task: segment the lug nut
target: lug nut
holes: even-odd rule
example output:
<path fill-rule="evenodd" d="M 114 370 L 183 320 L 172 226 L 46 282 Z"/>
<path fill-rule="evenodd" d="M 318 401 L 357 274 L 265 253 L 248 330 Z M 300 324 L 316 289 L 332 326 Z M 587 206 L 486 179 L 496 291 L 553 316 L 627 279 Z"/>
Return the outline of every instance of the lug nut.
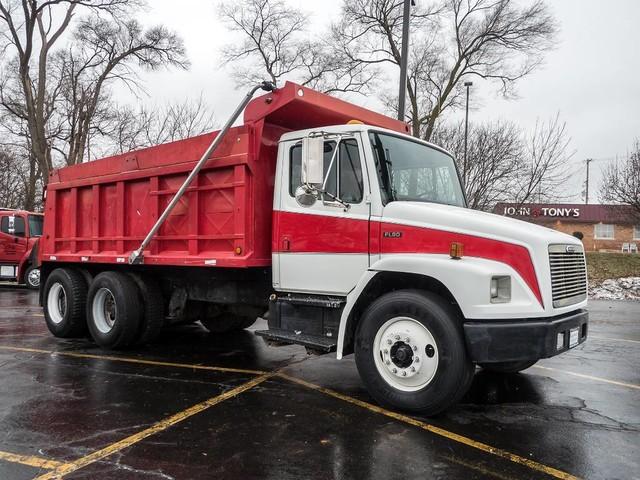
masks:
<path fill-rule="evenodd" d="M 419 357 L 416 356 L 414 359 L 414 363 L 419 363 Z"/>
<path fill-rule="evenodd" d="M 392 371 L 395 375 L 397 372 L 397 368 L 393 368 Z"/>
<path fill-rule="evenodd" d="M 410 370 L 412 371 L 410 372 L 415 372 L 416 371 L 415 367 L 412 366 Z"/>
<path fill-rule="evenodd" d="M 395 340 L 400 340 L 400 336 L 398 335 L 396 335 L 395 338 Z"/>
<path fill-rule="evenodd" d="M 416 345 L 413 346 L 413 351 L 417 351 L 417 349 L 418 349 Z"/>
<path fill-rule="evenodd" d="M 385 364 L 388 365 L 390 365 L 391 361 L 390 363 L 390 360 L 386 360 Z"/>
<path fill-rule="evenodd" d="M 389 350 L 388 349 L 384 349 L 383 353 L 386 354 L 390 353 L 389 352 Z"/>
<path fill-rule="evenodd" d="M 406 376 L 407 374 L 407 372 L 403 370 L 402 372 L 402 376 Z"/>
<path fill-rule="evenodd" d="M 387 344 L 391 345 L 393 343 L 391 339 L 388 339 L 387 342 Z"/>
<path fill-rule="evenodd" d="M 405 338 L 405 343 L 410 343 L 410 338 L 408 337 Z"/>

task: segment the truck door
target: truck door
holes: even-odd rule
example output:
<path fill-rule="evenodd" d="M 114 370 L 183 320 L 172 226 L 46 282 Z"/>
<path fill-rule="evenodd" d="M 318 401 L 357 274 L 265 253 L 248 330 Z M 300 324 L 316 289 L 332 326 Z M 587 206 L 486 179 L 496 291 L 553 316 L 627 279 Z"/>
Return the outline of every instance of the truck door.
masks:
<path fill-rule="evenodd" d="M 360 135 L 355 133 L 347 136 L 325 138 L 324 144 L 324 160 L 325 192 L 313 205 L 308 207 L 299 205 L 295 198 L 295 191 L 301 184 L 302 142 L 290 142 L 284 145 L 284 157 L 280 187 L 280 201 L 274 213 L 275 220 L 274 253 L 278 278 L 273 276 L 276 290 L 325 294 L 346 295 L 356 284 L 369 265 L 369 220 L 370 216 L 369 187 Z"/>
<path fill-rule="evenodd" d="M 17 266 L 27 250 L 26 227 L 25 219 L 22 215 L 6 214 L 0 215 L 0 278 L 15 278 Z"/>

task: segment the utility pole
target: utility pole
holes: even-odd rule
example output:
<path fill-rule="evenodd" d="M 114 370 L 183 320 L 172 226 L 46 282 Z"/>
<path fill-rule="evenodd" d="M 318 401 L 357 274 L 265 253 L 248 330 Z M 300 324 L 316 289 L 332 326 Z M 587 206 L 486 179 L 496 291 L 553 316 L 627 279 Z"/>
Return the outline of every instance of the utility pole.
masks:
<path fill-rule="evenodd" d="M 589 179 L 590 163 L 594 160 L 592 159 L 586 159 L 586 176 L 585 197 L 585 204 L 589 204 Z"/>
<path fill-rule="evenodd" d="M 401 51 L 400 74 L 398 105 L 398 120 L 404 121 L 405 109 L 405 104 L 407 84 L 407 70 L 408 60 L 409 40 L 410 28 L 409 30 L 410 20 L 410 7 L 415 4 L 415 0 L 404 0 L 403 20 L 402 43 Z"/>
<path fill-rule="evenodd" d="M 467 162 L 467 156 L 468 134 L 468 123 L 469 101 L 469 90 L 473 83 L 474 82 L 468 81 L 463 83 L 466 88 L 466 102 L 465 123 L 464 146 L 463 174 L 463 181 L 466 182 Z"/>

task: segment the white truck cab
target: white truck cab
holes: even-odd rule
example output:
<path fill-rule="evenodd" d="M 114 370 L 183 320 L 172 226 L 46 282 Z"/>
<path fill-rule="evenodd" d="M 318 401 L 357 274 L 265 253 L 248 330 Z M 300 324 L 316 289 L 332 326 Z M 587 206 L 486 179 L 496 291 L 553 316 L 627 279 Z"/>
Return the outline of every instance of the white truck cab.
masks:
<path fill-rule="evenodd" d="M 286 133 L 280 139 L 273 204 L 273 285 L 268 330 L 257 333 L 273 341 L 300 343 L 324 351 L 336 350 L 338 359 L 354 351 L 359 372 L 373 397 L 381 403 L 434 414 L 460 398 L 469 385 L 476 364 L 499 371 L 520 371 L 540 359 L 562 353 L 587 339 L 586 268 L 583 246 L 578 239 L 550 229 L 501 216 L 468 209 L 453 156 L 437 146 L 396 132 L 359 123 Z"/>

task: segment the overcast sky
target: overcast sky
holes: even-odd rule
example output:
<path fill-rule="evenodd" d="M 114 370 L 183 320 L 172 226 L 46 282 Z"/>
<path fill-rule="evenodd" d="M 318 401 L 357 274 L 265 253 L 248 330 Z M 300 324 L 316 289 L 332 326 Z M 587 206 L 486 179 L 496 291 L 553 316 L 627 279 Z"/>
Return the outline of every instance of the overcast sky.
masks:
<path fill-rule="evenodd" d="M 548 2 L 561 26 L 558 48 L 548 52 L 544 66 L 518 83 L 519 99 L 507 101 L 496 96 L 493 88 L 475 81 L 471 97 L 471 119 L 511 119 L 526 128 L 533 128 L 537 119 L 546 120 L 558 113 L 567 126 L 574 152 L 571 168 L 573 175 L 568 190 L 579 202 L 585 175 L 584 158 L 599 159 L 592 164 L 592 192 L 596 192 L 601 168 L 617 156 L 624 156 L 634 140 L 640 136 L 640 0 L 554 0 Z M 145 13 L 144 23 L 162 23 L 179 33 L 185 41 L 192 68 L 185 72 L 162 72 L 145 75 L 149 96 L 147 102 L 179 101 L 201 95 L 215 112 L 218 123 L 222 123 L 244 93 L 235 90 L 228 70 L 220 66 L 220 47 L 231 39 L 217 15 L 217 0 L 149 0 L 150 9 Z M 289 0 L 292 6 L 303 9 L 311 14 L 310 32 L 320 31 L 339 15 L 341 0 L 306 1 Z M 380 108 L 375 100 L 356 97 L 355 102 L 373 108 Z M 597 201 L 595 195 L 590 194 L 591 201 Z"/>

